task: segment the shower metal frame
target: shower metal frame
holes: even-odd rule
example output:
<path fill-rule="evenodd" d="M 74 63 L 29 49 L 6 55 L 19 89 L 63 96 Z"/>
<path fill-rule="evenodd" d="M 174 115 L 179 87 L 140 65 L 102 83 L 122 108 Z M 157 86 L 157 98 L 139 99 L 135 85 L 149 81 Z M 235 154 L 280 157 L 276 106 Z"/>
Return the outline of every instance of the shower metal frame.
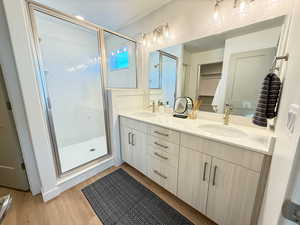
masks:
<path fill-rule="evenodd" d="M 163 73 L 162 75 L 163 63 L 163 56 L 170 58 L 176 61 L 176 81 L 175 79 L 176 86 L 175 84 L 174 101 L 177 97 L 177 90 L 178 72 L 178 67 L 179 63 L 178 61 L 178 57 L 168 53 L 162 50 L 157 50 L 157 51 L 159 55 L 159 86 L 156 88 L 152 88 L 148 87 L 151 89 L 158 90 L 158 89 L 162 89 L 162 79 Z M 175 100 L 173 106 L 174 108 L 175 103 Z"/>
<path fill-rule="evenodd" d="M 80 20 L 73 16 L 64 13 L 31 0 L 25 0 L 27 11 L 27 21 L 30 27 L 30 39 L 35 65 L 36 77 L 38 82 L 41 95 L 41 101 L 44 113 L 47 120 L 47 127 L 49 132 L 55 164 L 57 177 L 62 177 L 71 173 L 85 166 L 91 165 L 94 163 L 102 161 L 106 159 L 112 155 L 111 144 L 111 138 L 110 140 L 111 132 L 109 122 L 108 97 L 106 91 L 108 74 L 105 45 L 104 32 L 107 32 L 135 43 L 136 47 L 135 55 L 136 63 L 136 89 L 138 84 L 137 75 L 137 56 L 138 42 L 131 38 L 107 29 L 85 20 Z M 62 172 L 58 149 L 51 108 L 51 104 L 47 88 L 47 84 L 45 80 L 45 74 L 42 57 L 34 14 L 35 11 L 51 16 L 66 22 L 81 26 L 88 29 L 93 30 L 97 33 L 98 44 L 99 64 L 101 67 L 100 73 L 102 92 L 103 106 L 105 121 L 105 128 L 108 154 L 82 164 L 65 172 Z"/>

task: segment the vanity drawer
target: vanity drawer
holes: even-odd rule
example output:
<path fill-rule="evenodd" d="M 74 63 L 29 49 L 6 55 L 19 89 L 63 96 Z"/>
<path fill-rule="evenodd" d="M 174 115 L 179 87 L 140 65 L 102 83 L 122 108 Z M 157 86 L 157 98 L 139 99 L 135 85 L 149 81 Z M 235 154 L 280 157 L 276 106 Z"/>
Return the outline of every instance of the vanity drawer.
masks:
<path fill-rule="evenodd" d="M 158 159 L 151 156 L 148 156 L 148 161 L 149 159 L 148 166 L 148 174 L 151 179 L 163 187 L 167 190 L 176 195 L 177 191 L 177 168 L 171 167 L 163 163 L 159 160 Z"/>
<path fill-rule="evenodd" d="M 147 124 L 133 119 L 131 119 L 124 117 L 120 116 L 120 124 L 121 126 L 125 126 L 133 129 L 141 131 L 145 133 L 147 133 Z"/>
<path fill-rule="evenodd" d="M 177 144 L 172 143 L 163 139 L 151 136 L 148 136 L 148 146 L 150 146 L 156 149 L 159 149 L 164 151 L 165 152 L 176 155 L 179 155 L 179 145 Z"/>
<path fill-rule="evenodd" d="M 165 165 L 171 166 L 175 168 L 178 168 L 178 155 L 175 155 L 168 152 L 166 152 L 160 149 L 150 146 L 149 145 L 148 150 L 149 155 L 158 160 L 161 161 L 162 164 L 167 164 Z"/>
<path fill-rule="evenodd" d="M 157 126 L 149 125 L 149 134 L 155 137 L 157 137 L 163 140 L 165 140 L 175 144 L 179 144 L 180 140 L 180 136 L 179 132 L 165 128 Z"/>

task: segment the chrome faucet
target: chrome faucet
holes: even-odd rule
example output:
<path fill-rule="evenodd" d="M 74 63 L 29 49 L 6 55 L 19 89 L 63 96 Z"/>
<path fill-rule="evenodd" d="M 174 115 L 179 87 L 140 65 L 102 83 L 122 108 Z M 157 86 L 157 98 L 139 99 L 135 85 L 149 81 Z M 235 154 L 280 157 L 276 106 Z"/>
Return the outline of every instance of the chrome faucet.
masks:
<path fill-rule="evenodd" d="M 225 104 L 224 119 L 223 117 L 224 121 L 224 125 L 228 125 L 229 123 L 231 113 L 233 108 L 232 107 L 230 104 Z"/>
<path fill-rule="evenodd" d="M 153 102 L 147 107 L 145 108 L 149 108 L 152 107 L 152 113 L 155 113 L 155 101 L 151 101 Z"/>

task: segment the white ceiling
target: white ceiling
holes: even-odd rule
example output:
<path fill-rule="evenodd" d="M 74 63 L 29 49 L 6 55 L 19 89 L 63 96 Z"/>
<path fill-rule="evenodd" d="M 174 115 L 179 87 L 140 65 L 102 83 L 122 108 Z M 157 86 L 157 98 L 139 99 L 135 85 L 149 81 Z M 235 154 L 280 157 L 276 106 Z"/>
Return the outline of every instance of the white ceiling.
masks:
<path fill-rule="evenodd" d="M 68 14 L 84 16 L 83 17 L 87 20 L 104 27 L 112 30 L 116 31 L 126 25 L 138 20 L 161 7 L 166 4 L 173 0 L 35 0 L 38 2 Z"/>

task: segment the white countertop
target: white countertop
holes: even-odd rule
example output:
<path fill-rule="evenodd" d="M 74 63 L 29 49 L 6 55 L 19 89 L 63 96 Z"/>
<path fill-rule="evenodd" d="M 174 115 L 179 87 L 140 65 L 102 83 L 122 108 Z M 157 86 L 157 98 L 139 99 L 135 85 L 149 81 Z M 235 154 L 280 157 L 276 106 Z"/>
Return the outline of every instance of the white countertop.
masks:
<path fill-rule="evenodd" d="M 235 146 L 240 147 L 253 151 L 268 155 L 272 155 L 275 139 L 273 132 L 263 129 L 256 128 L 245 126 L 230 124 L 226 126 L 221 123 L 206 119 L 196 119 L 198 120 L 184 119 L 176 118 L 169 114 L 163 113 L 155 113 L 155 116 L 150 117 L 141 115 L 144 113 L 136 112 L 123 112 L 118 115 L 125 117 L 147 123 L 171 129 L 189 134 L 194 135 L 219 142 Z M 219 135 L 211 133 L 199 128 L 199 126 L 207 124 L 211 124 L 218 125 L 230 128 L 234 128 L 240 130 L 248 135 L 244 137 L 231 137 Z"/>

